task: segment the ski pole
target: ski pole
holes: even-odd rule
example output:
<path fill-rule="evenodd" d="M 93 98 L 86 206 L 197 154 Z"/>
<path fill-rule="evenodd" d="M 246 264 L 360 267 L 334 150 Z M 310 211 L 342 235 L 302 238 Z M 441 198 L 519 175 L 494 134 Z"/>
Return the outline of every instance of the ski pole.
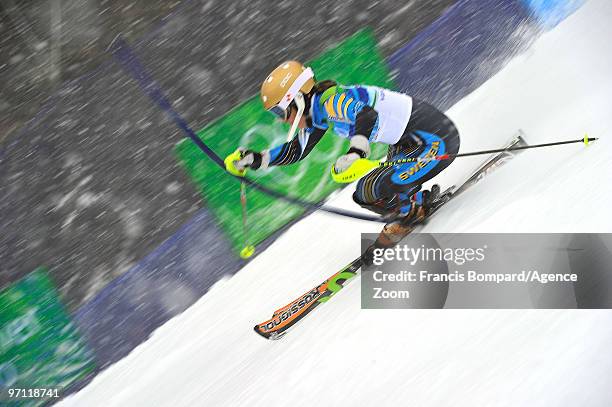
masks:
<path fill-rule="evenodd" d="M 246 185 L 243 180 L 240 185 L 240 198 L 242 209 L 242 220 L 244 240 L 244 246 L 240 253 L 240 257 L 244 259 L 250 258 L 254 254 L 255 250 L 254 246 L 249 244 L 248 226 L 247 217 L 247 208 L 246 189 Z"/>
<path fill-rule="evenodd" d="M 331 167 L 331 176 L 334 181 L 338 183 L 348 183 L 356 181 L 375 168 L 380 167 L 387 167 L 399 164 L 417 162 L 421 163 L 425 162 L 446 160 L 463 157 L 490 154 L 503 152 L 537 148 L 576 143 L 583 143 L 587 145 L 591 142 L 597 140 L 597 138 L 590 138 L 586 135 L 581 139 L 555 142 L 531 145 L 478 151 L 465 153 L 434 155 L 427 157 L 411 157 L 388 162 L 384 162 L 362 158 L 357 160 L 346 170 L 340 173 L 336 172 L 334 166 Z"/>
<path fill-rule="evenodd" d="M 453 154 L 445 154 L 437 156 L 420 158 L 416 157 L 401 159 L 389 162 L 379 162 L 378 165 L 382 167 L 392 166 L 398 164 L 413 162 L 441 161 L 459 157 L 463 157 L 481 155 L 511 151 L 530 149 L 577 143 L 583 143 L 587 145 L 591 142 L 597 140 L 597 138 L 589 138 L 586 134 L 585 137 L 581 139 L 572 140 L 555 142 L 531 145 L 497 149 L 483 150 L 473 152 Z"/>

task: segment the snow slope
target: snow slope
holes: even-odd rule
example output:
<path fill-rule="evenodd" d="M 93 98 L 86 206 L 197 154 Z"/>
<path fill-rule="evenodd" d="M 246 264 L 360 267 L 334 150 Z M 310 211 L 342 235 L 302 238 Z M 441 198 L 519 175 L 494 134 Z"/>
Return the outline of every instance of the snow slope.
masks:
<path fill-rule="evenodd" d="M 302 322 L 281 341 L 269 342 L 254 334 L 251 326 L 269 317 L 272 311 L 316 284 L 359 253 L 359 232 L 377 232 L 381 226 L 317 213 L 296 224 L 238 274 L 215 285 L 209 293 L 181 315 L 165 324 L 127 357 L 100 374 L 83 390 L 59 403 L 63 406 L 190 406 L 386 405 L 528 406 L 577 405 L 602 406 L 609 404 L 609 379 L 612 372 L 612 311 L 603 310 L 360 310 L 359 284 L 352 284 Z M 520 127 L 531 143 L 583 137 L 585 132 L 601 139 L 591 146 L 573 145 L 525 152 L 440 211 L 425 230 L 440 232 L 533 232 L 612 231 L 612 216 L 608 211 L 612 195 L 611 170 L 612 150 L 607 130 L 612 120 L 612 56 L 608 45 L 612 37 L 612 1 L 593 0 L 535 43 L 528 53 L 512 61 L 504 70 L 449 111 L 463 135 L 462 151 L 499 147 Z M 447 184 L 459 179 L 481 160 L 459 159 L 435 181 Z M 348 190 L 333 199 L 332 204 L 354 208 Z"/>

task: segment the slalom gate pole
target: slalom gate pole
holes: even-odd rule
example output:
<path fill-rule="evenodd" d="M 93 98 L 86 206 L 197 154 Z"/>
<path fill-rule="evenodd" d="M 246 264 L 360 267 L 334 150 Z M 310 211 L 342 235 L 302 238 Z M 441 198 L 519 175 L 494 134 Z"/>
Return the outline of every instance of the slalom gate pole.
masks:
<path fill-rule="evenodd" d="M 486 150 L 465 153 L 451 154 L 445 154 L 428 158 L 420 158 L 418 157 L 401 159 L 388 162 L 380 162 L 379 167 L 386 167 L 404 163 L 415 162 L 441 161 L 461 157 L 481 155 L 504 152 L 538 148 L 568 144 L 579 143 L 583 143 L 588 146 L 589 142 L 598 140 L 595 138 L 589 138 L 586 134 L 585 137 L 581 139 L 572 140 L 530 145 L 507 148 Z"/>
<path fill-rule="evenodd" d="M 222 159 L 205 143 L 198 136 L 188 124 L 186 120 L 174 109 L 170 100 L 166 97 L 161 88 L 140 62 L 138 57 L 126 41 L 119 34 L 109 46 L 109 50 L 120 65 L 136 82 L 158 107 L 167 113 L 169 117 L 195 145 L 219 167 L 227 174 L 236 180 L 244 182 L 249 186 L 274 198 L 312 210 L 320 210 L 337 215 L 356 219 L 387 223 L 379 214 L 375 216 L 325 205 L 325 201 L 317 202 L 311 202 L 282 193 L 252 180 L 229 174 L 225 170 L 225 165 Z"/>
<path fill-rule="evenodd" d="M 240 253 L 240 257 L 245 259 L 251 257 L 255 251 L 255 247 L 249 244 L 248 222 L 247 219 L 247 206 L 246 189 L 246 185 L 243 180 L 240 184 L 240 200 L 242 208 L 242 219 L 244 242 L 244 246 Z"/>

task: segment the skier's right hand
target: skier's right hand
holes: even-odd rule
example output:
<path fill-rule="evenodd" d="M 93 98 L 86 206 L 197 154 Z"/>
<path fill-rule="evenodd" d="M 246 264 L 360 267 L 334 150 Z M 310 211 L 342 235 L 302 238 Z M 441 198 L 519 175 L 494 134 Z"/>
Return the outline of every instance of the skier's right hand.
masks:
<path fill-rule="evenodd" d="M 224 161 L 226 170 L 234 175 L 244 177 L 247 168 L 251 168 L 255 169 L 259 168 L 259 164 L 261 163 L 261 154 L 247 149 L 243 147 L 239 147 L 238 149 L 226 157 Z"/>

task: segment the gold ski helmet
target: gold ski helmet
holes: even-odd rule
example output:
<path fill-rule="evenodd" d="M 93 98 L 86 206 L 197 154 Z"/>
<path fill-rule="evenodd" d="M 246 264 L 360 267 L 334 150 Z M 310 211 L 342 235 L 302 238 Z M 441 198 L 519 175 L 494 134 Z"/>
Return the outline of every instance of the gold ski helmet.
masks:
<path fill-rule="evenodd" d="M 289 105 L 294 101 L 297 108 L 297 113 L 288 136 L 288 140 L 293 136 L 305 108 L 304 95 L 309 93 L 315 85 L 314 73 L 311 68 L 305 66 L 299 62 L 295 61 L 286 61 L 273 70 L 263 82 L 261 88 L 261 98 L 265 109 L 280 118 L 286 121 L 289 116 Z"/>

